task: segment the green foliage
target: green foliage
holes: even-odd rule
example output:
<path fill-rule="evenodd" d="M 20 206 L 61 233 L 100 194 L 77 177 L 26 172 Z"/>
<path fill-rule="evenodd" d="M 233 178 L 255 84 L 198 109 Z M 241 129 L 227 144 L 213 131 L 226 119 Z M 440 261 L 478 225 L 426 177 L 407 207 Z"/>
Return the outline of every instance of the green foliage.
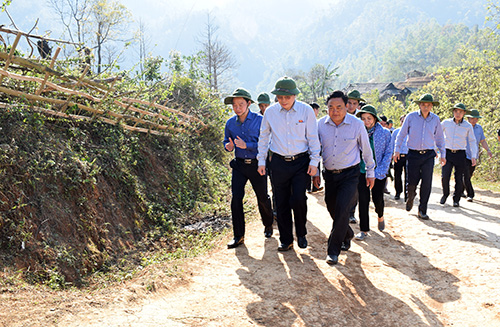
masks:
<path fill-rule="evenodd" d="M 492 21 L 497 32 L 500 31 L 500 3 L 498 0 L 496 1 L 492 0 L 488 0 L 487 3 L 486 7 L 488 11 L 488 12 L 486 19 L 488 21 Z"/>
<path fill-rule="evenodd" d="M 0 8 L 2 12 L 6 10 L 7 7 L 11 4 L 12 0 L 3 0 L 0 6 Z"/>
<path fill-rule="evenodd" d="M 308 102 L 318 102 L 318 100 L 325 98 L 329 93 L 333 91 L 333 85 L 338 74 L 336 73 L 339 67 L 331 68 L 331 63 L 327 66 L 320 64 L 316 64 L 307 72 L 300 71 L 296 73 L 288 73 L 297 83 L 297 85 L 301 92 L 299 95 L 299 99 Z"/>

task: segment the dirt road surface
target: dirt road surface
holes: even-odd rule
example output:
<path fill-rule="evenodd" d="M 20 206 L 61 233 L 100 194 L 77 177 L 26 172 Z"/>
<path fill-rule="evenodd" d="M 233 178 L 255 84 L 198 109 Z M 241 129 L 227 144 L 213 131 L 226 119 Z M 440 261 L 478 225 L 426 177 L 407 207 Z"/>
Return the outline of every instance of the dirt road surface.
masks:
<path fill-rule="evenodd" d="M 451 206 L 451 197 L 445 205 L 438 204 L 441 195 L 440 178 L 435 175 L 428 213 L 432 220 L 422 221 L 416 217 L 418 201 L 410 213 L 405 212 L 403 200 L 396 201 L 386 194 L 386 230 L 379 233 L 373 207 L 370 212 L 372 232 L 364 242 L 354 241 L 350 250 L 341 254 L 338 265 L 330 266 L 325 261 L 327 239 L 332 222 L 326 210 L 322 193 L 309 195 L 308 249 L 300 249 L 295 243 L 293 251 L 283 253 L 276 251 L 279 244 L 277 227 L 272 238 L 264 239 L 262 226 L 258 220 L 248 223 L 245 245 L 231 250 L 226 248 L 227 237 L 211 252 L 182 264 L 183 276 L 173 278 L 166 276 L 157 279 L 155 283 L 165 285 L 154 292 L 143 294 L 134 290 L 134 283 L 139 286 L 141 279 L 136 279 L 116 293 L 107 294 L 108 303 L 89 298 L 85 305 L 74 306 L 64 301 L 57 302 L 52 309 L 41 312 L 22 321 L 12 321 L 5 325 L 22 326 L 45 324 L 60 326 L 483 326 L 500 326 L 500 254 L 500 194 L 478 189 L 473 203 L 462 200 L 458 209 Z"/>

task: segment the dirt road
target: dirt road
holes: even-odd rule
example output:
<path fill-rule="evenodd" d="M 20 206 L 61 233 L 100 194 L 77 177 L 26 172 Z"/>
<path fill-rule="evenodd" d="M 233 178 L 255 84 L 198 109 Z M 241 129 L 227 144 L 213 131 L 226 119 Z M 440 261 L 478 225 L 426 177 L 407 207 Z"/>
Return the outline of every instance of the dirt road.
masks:
<path fill-rule="evenodd" d="M 500 284 L 500 194 L 479 190 L 473 203 L 461 201 L 461 208 L 451 207 L 451 198 L 445 206 L 438 204 L 441 193 L 440 180 L 435 177 L 428 213 L 432 220 L 422 221 L 416 217 L 416 205 L 410 214 L 405 211 L 403 200 L 395 201 L 392 196 L 386 196 L 386 231 L 378 232 L 373 207 L 370 213 L 372 231 L 366 241 L 354 241 L 350 251 L 342 254 L 337 265 L 331 266 L 325 263 L 327 237 L 331 227 L 331 220 L 326 210 L 322 193 L 309 196 L 308 247 L 283 253 L 276 251 L 279 244 L 277 227 L 272 239 L 264 239 L 261 223 L 255 220 L 248 225 L 245 245 L 233 250 L 225 249 L 226 237 L 212 253 L 191 260 L 183 265 L 184 273 L 172 287 L 162 288 L 145 297 L 135 294 L 134 285 L 127 285 L 127 292 L 118 292 L 110 303 L 100 303 L 72 309 L 69 304 L 56 306 L 52 311 L 44 313 L 45 321 L 53 315 L 52 325 L 61 326 L 500 326 L 500 293 L 496 287 Z M 31 325 L 32 321 L 12 325 Z"/>

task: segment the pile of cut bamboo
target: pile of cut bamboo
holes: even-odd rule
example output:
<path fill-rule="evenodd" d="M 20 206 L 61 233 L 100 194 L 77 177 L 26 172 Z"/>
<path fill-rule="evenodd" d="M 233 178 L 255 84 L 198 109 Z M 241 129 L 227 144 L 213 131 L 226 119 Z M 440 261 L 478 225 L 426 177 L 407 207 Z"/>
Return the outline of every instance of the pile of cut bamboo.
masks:
<path fill-rule="evenodd" d="M 0 69 L 0 92 L 29 101 L 34 109 L 45 114 L 71 119 L 87 121 L 98 120 L 114 125 L 120 124 L 124 129 L 132 131 L 160 135 L 171 133 L 201 132 L 205 128 L 205 124 L 198 118 L 174 109 L 156 103 L 156 99 L 150 101 L 126 97 L 117 97 L 114 86 L 118 78 L 107 80 L 110 85 L 85 78 L 90 67 L 86 66 L 80 77 L 67 76 L 53 69 L 61 48 L 57 48 L 48 67 L 36 61 L 13 55 L 21 37 L 28 37 L 42 38 L 19 31 L 15 31 L 0 27 L 0 32 L 16 34 L 16 38 L 8 53 L 0 51 L 0 60 L 5 63 Z M 30 87 L 14 87 L 8 85 L 20 83 L 1 83 L 6 79 L 38 85 L 35 91 L 25 91 Z M 41 77 L 22 75 L 9 71 L 12 63 L 26 71 L 32 72 Z M 0 103 L 0 108 L 6 108 L 12 105 Z M 51 93 L 58 96 L 50 97 Z"/>

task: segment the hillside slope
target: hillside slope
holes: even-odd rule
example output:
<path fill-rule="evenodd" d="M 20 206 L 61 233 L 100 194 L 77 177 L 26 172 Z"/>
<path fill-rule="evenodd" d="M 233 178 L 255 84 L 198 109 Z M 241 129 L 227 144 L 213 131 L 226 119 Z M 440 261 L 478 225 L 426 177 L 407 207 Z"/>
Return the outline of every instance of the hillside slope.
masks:
<path fill-rule="evenodd" d="M 95 272 L 103 272 L 132 263 L 139 264 L 142 258 L 139 249 L 146 250 L 157 248 L 174 251 L 181 245 L 177 235 L 182 232 L 181 227 L 210 215 L 223 215 L 228 181 L 225 155 L 219 145 L 221 134 L 209 131 L 202 135 L 175 135 L 164 137 L 126 132 L 119 127 L 96 122 L 88 123 L 50 118 L 22 107 L 0 111 L 0 270 L 4 276 L 19 271 L 25 281 L 32 283 L 41 282 L 56 288 L 85 285 L 85 278 Z"/>

